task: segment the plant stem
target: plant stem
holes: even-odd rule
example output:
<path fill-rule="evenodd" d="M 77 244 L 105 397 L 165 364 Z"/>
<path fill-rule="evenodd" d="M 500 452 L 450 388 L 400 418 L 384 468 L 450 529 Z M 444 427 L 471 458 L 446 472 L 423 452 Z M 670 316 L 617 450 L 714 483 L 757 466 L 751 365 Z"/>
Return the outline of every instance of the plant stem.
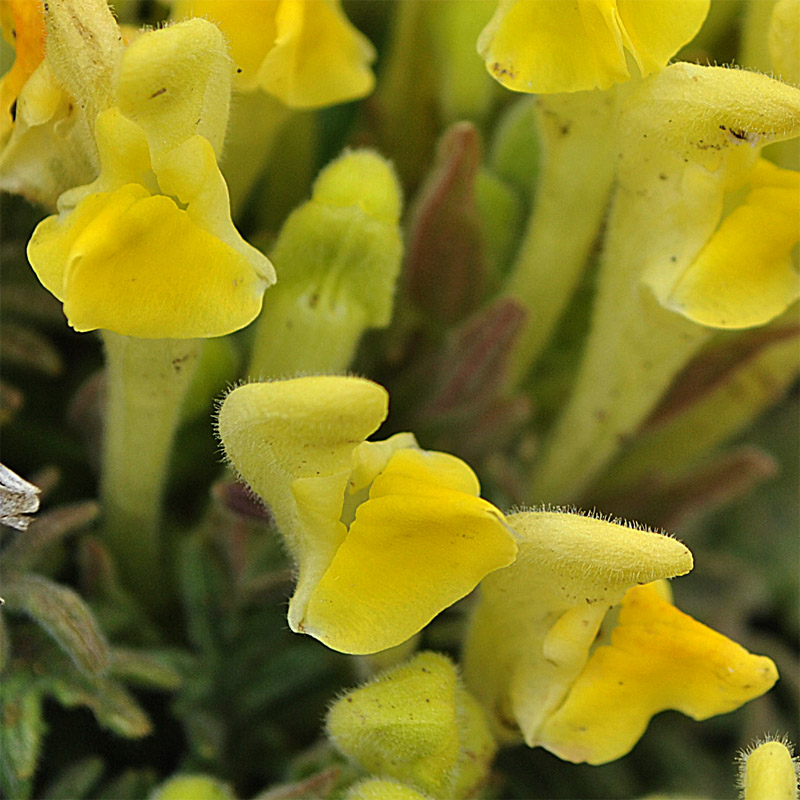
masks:
<path fill-rule="evenodd" d="M 158 597 L 163 591 L 160 532 L 162 506 L 170 455 L 185 393 L 195 371 L 204 340 L 140 339 L 103 331 L 106 353 L 107 375 L 107 400 L 101 493 L 107 541 L 125 583 L 149 607 L 158 606 Z"/>
<path fill-rule="evenodd" d="M 543 165 L 540 174 L 533 208 L 518 255 L 505 288 L 505 293 L 523 302 L 528 312 L 528 319 L 518 339 L 509 369 L 509 388 L 519 386 L 547 343 L 562 312 L 577 285 L 599 233 L 607 205 L 615 168 L 614 150 L 617 91 L 610 90 L 544 96 L 538 97 L 537 105 Z"/>

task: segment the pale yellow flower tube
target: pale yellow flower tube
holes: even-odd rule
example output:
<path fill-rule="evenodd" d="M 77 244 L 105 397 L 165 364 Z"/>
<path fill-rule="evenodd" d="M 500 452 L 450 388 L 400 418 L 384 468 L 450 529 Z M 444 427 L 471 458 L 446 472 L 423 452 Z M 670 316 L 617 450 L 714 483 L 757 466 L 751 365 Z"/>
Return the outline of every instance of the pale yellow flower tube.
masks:
<path fill-rule="evenodd" d="M 617 92 L 612 90 L 546 95 L 538 99 L 536 113 L 542 149 L 542 164 L 535 192 L 535 202 L 520 246 L 503 292 L 524 302 L 528 316 L 516 343 L 509 369 L 509 385 L 520 385 L 546 345 L 587 264 L 590 252 L 597 238 L 606 211 L 615 170 L 614 147 L 616 138 Z"/>
<path fill-rule="evenodd" d="M 533 501 L 568 501 L 577 497 L 640 424 L 679 370 L 716 329 L 736 329 L 764 325 L 781 314 L 797 298 L 800 287 L 790 253 L 798 238 L 798 177 L 758 160 L 760 146 L 800 134 L 800 90 L 755 73 L 677 63 L 633 89 L 622 112 L 618 187 L 607 229 L 590 334 L 571 400 L 555 427 L 536 470 L 530 496 Z"/>

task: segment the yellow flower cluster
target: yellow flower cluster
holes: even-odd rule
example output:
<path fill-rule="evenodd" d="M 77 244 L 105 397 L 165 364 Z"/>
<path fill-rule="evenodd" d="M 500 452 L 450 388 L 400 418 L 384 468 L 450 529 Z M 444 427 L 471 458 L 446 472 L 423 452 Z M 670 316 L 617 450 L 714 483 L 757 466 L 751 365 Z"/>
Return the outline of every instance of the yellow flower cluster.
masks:
<path fill-rule="evenodd" d="M 732 710 L 771 689 L 778 676 L 772 660 L 749 652 L 675 608 L 667 581 L 693 569 L 692 554 L 677 538 L 618 521 L 554 507 L 506 514 L 485 499 L 473 469 L 452 454 L 421 448 L 411 432 L 370 441 L 390 413 L 388 391 L 368 379 L 335 375 L 307 376 L 238 385 L 220 404 L 216 428 L 230 465 L 269 508 L 298 572 L 287 624 L 341 653 L 369 655 L 410 642 L 441 612 L 476 591 L 463 644 L 463 681 L 449 659 L 427 652 L 335 703 L 328 717 L 328 734 L 371 776 L 351 789 L 348 798 L 446 798 L 476 791 L 500 742 L 525 741 L 573 762 L 606 763 L 630 752 L 655 714 L 672 708 L 699 720 Z M 266 92 L 281 109 L 315 109 L 364 97 L 374 89 L 373 45 L 346 19 L 340 0 L 172 0 L 172 24 L 126 38 L 100 0 L 5 0 L 0 7 L 4 36 L 15 39 L 16 63 L 0 82 L 0 183 L 56 210 L 36 227 L 26 251 L 34 271 L 77 332 L 100 329 L 142 340 L 200 339 L 231 334 L 255 320 L 276 274 L 269 259 L 242 238 L 232 220 L 228 188 L 220 168 L 233 92 Z M 764 159 L 763 146 L 800 134 L 800 89 L 754 73 L 668 61 L 700 30 L 711 0 L 501 0 L 476 44 L 490 74 L 511 90 L 540 94 L 589 93 L 551 106 L 585 122 L 595 115 L 618 128 L 602 141 L 614 160 L 597 171 L 597 226 L 613 181 L 592 330 L 575 394 L 543 450 L 534 495 L 581 490 L 648 414 L 668 383 L 714 329 L 748 329 L 775 321 L 800 295 L 795 259 L 800 235 L 800 174 Z M 263 376 L 346 370 L 365 328 L 389 325 L 402 255 L 402 189 L 390 164 L 371 150 L 346 154 L 321 173 L 310 200 L 289 214 L 273 252 L 285 281 L 259 324 L 252 373 Z M 790 71 L 796 46 L 785 1 L 777 5 L 771 45 Z M 769 747 L 753 754 L 748 797 L 766 797 L 761 762 L 786 756 Z M 159 464 L 164 472 L 184 387 L 180 388 Z M 558 123 L 549 140 L 553 153 L 571 125 Z M 296 351 L 305 347 L 321 360 L 299 363 Z M 43 165 L 42 150 L 65 155 Z M 548 227 L 548 248 L 560 237 Z"/>
<path fill-rule="evenodd" d="M 489 713 L 496 735 L 503 741 L 524 737 L 530 746 L 543 745 L 566 760 L 602 763 L 621 757 L 632 748 L 655 713 L 673 707 L 699 720 L 731 710 L 768 690 L 778 677 L 772 661 L 756 656 L 672 607 L 659 580 L 687 573 L 693 567 L 690 551 L 674 538 L 611 521 L 560 511 L 523 512 L 507 516 L 479 497 L 479 484 L 467 464 L 448 454 L 420 450 L 411 434 L 398 434 L 382 442 L 364 441 L 386 417 L 388 396 L 380 386 L 360 378 L 321 376 L 246 385 L 233 390 L 221 405 L 218 430 L 227 455 L 240 475 L 267 503 L 298 566 L 298 582 L 289 609 L 289 626 L 345 653 L 373 653 L 400 644 L 422 629 L 434 616 L 481 584 L 481 598 L 470 625 L 465 648 L 465 680 Z"/>

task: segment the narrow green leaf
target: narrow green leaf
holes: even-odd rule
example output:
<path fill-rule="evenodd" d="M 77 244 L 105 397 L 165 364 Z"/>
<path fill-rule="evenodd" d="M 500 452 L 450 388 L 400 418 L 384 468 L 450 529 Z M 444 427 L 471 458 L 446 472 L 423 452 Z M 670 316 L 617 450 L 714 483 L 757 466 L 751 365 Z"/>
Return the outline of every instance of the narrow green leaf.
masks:
<path fill-rule="evenodd" d="M 709 346 L 677 376 L 670 390 L 645 424 L 630 447 L 615 462 L 595 490 L 597 496 L 618 492 L 643 480 L 667 482 L 686 475 L 707 455 L 724 442 L 741 432 L 761 414 L 780 399 L 796 379 L 798 371 L 798 347 L 800 328 L 782 321 L 768 327 L 723 338 Z"/>
<path fill-rule="evenodd" d="M 49 376 L 54 376 L 62 373 L 63 365 L 60 355 L 47 338 L 32 328 L 11 323 L 3 323 L 1 334 L 3 340 L 4 358 L 7 362 L 36 370 Z"/>
<path fill-rule="evenodd" d="M 48 682 L 48 690 L 63 705 L 68 707 L 83 706 L 91 710 L 100 724 L 127 738 L 142 738 L 152 731 L 150 720 L 134 699 L 120 684 L 106 678 L 87 678 L 76 672 L 73 676 L 64 676 Z"/>
<path fill-rule="evenodd" d="M 186 539 L 181 548 L 180 563 L 181 589 L 185 608 L 188 616 L 187 624 L 189 636 L 193 644 L 207 656 L 218 653 L 218 639 L 213 622 L 213 614 L 219 587 L 212 572 L 213 568 L 203 551 L 203 542 L 198 536 Z"/>
<path fill-rule="evenodd" d="M 158 689 L 171 690 L 179 688 L 183 682 L 183 677 L 180 671 L 175 668 L 174 662 L 179 659 L 187 660 L 188 654 L 175 652 L 159 651 L 143 651 L 124 648 L 114 648 L 111 652 L 111 664 L 110 669 L 111 675 L 129 682 Z"/>
<path fill-rule="evenodd" d="M 89 607 L 73 590 L 37 575 L 10 573 L 4 583 L 4 591 L 9 610 L 23 612 L 35 619 L 56 641 L 70 657 L 78 668 L 87 674 L 100 675 L 109 668 L 109 650 L 105 639 Z"/>

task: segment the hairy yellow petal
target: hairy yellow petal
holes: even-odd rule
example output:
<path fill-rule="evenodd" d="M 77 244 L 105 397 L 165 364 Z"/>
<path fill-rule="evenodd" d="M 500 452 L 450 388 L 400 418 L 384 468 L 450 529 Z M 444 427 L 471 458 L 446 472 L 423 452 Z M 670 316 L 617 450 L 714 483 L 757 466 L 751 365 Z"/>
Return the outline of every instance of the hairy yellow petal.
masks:
<path fill-rule="evenodd" d="M 281 0 L 178 0 L 173 5 L 173 19 L 181 19 L 187 16 L 203 17 L 217 24 L 224 34 L 230 46 L 232 58 L 237 68 L 235 83 L 237 90 L 252 90 L 258 85 L 258 71 L 267 53 L 274 43 L 276 34 L 275 16 Z"/>
<path fill-rule="evenodd" d="M 743 778 L 742 782 L 744 791 L 743 800 L 796 800 L 798 796 L 798 777 L 795 764 L 790 751 L 782 742 L 772 740 L 763 743 L 743 757 Z"/>
<path fill-rule="evenodd" d="M 562 758 L 575 762 L 604 763 L 625 755 L 637 742 L 653 715 L 665 709 L 676 709 L 698 720 L 730 711 L 769 690 L 777 679 L 777 672 L 770 658 L 750 654 L 742 647 L 681 612 L 665 600 L 650 585 L 630 589 L 623 601 L 618 622 L 611 635 L 611 644 L 597 647 L 563 703 L 544 723 L 538 738 L 541 744 Z"/>
<path fill-rule="evenodd" d="M 125 50 L 117 76 L 116 103 L 124 115 L 138 124 L 145 132 L 154 157 L 159 153 L 173 148 L 189 137 L 199 135 L 209 140 L 216 154 L 221 152 L 227 121 L 233 68 L 222 32 L 208 20 L 197 18 L 141 35 Z"/>
<path fill-rule="evenodd" d="M 114 107 L 98 116 L 96 129 L 103 170 L 95 183 L 66 192 L 59 200 L 60 215 L 47 218 L 35 230 L 28 247 L 28 257 L 41 282 L 62 301 L 69 322 L 79 332 L 101 328 L 141 338 L 196 338 L 224 335 L 246 326 L 259 313 L 263 291 L 276 278 L 270 261 L 242 239 L 231 222 L 226 188 L 209 141 L 201 136 L 191 135 L 170 151 L 157 151 L 153 159 L 144 130 Z"/>

